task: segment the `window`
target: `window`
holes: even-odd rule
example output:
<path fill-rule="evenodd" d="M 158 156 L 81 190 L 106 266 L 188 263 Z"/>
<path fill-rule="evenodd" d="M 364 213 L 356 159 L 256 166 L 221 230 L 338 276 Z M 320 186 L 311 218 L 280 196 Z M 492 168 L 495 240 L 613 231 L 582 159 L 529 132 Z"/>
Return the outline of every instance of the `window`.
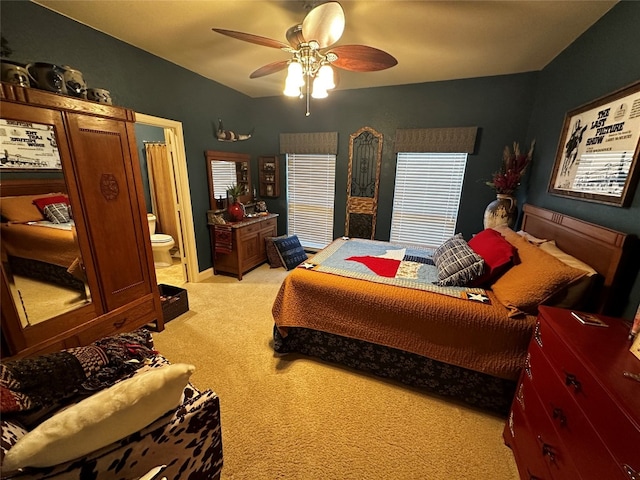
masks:
<path fill-rule="evenodd" d="M 287 154 L 287 191 L 288 213 L 288 235 L 297 235 L 303 247 L 321 249 L 333 241 L 333 228 L 335 185 L 335 170 L 336 156 L 332 154 Z"/>
<path fill-rule="evenodd" d="M 435 248 L 454 235 L 467 158 L 467 153 L 408 153 L 398 152 L 390 241 L 411 243 Z"/>

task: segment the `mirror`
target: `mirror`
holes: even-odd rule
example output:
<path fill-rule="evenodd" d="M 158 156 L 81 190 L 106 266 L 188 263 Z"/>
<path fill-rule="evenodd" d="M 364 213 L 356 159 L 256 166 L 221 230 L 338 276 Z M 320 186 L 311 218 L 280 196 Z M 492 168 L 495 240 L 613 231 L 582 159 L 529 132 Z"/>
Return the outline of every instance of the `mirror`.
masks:
<path fill-rule="evenodd" d="M 66 183 L 61 169 L 28 169 L 9 166 L 3 161 L 0 185 L 0 212 L 1 216 L 0 235 L 1 267 L 23 328 L 35 325 L 91 303 L 91 293 L 85 276 L 84 263 L 78 244 L 76 228 L 72 217 L 73 209 L 60 207 L 68 200 Z M 2 136 L 3 150 L 12 137 Z M 11 159 L 10 149 L 5 149 L 5 159 Z M 51 222 L 54 217 L 61 223 Z"/>
<path fill-rule="evenodd" d="M 241 203 L 247 203 L 251 201 L 253 197 L 252 193 L 253 189 L 251 181 L 250 157 L 248 154 L 214 151 L 209 150 L 205 152 L 207 164 L 207 175 L 209 187 L 210 207 L 211 210 L 220 210 L 227 207 L 227 187 L 233 184 L 244 186 L 246 193 L 238 198 Z M 217 204 L 219 200 L 222 200 L 222 205 Z"/>

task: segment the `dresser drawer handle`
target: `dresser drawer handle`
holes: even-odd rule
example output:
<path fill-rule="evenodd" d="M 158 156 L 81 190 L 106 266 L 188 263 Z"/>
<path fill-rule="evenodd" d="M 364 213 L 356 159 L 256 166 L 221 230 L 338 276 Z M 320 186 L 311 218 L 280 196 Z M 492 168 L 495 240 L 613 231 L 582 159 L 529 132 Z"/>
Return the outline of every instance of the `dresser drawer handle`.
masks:
<path fill-rule="evenodd" d="M 120 328 L 126 323 L 127 319 L 128 318 L 124 318 L 123 320 L 117 321 L 113 323 L 113 326 L 118 329 Z"/>
<path fill-rule="evenodd" d="M 553 407 L 552 415 L 553 419 L 558 420 L 558 421 L 561 426 L 565 426 L 567 420 L 566 416 L 561 408 L 557 407 L 555 407 L 554 409 Z"/>
<path fill-rule="evenodd" d="M 555 454 L 553 446 L 544 442 L 541 436 L 538 436 L 537 439 L 541 444 L 541 452 L 543 456 L 547 456 L 549 458 L 550 462 L 555 463 Z"/>
<path fill-rule="evenodd" d="M 542 480 L 541 478 L 531 473 L 529 469 L 527 469 L 527 472 L 529 476 L 529 480 Z"/>
<path fill-rule="evenodd" d="M 571 386 L 575 389 L 574 390 L 576 393 L 581 391 L 581 384 L 580 382 L 574 374 L 566 373 L 565 371 L 565 382 L 567 386 Z"/>
<path fill-rule="evenodd" d="M 624 463 L 623 468 L 623 469 L 627 475 L 627 477 L 631 480 L 640 480 L 640 474 L 630 466 Z"/>
<path fill-rule="evenodd" d="M 532 379 L 531 363 L 530 360 L 531 356 L 530 353 L 527 353 L 527 355 L 525 363 L 524 370 L 529 379 Z"/>
<path fill-rule="evenodd" d="M 542 348 L 543 346 L 540 329 L 540 323 L 536 323 L 534 331 L 534 338 L 537 344 Z"/>

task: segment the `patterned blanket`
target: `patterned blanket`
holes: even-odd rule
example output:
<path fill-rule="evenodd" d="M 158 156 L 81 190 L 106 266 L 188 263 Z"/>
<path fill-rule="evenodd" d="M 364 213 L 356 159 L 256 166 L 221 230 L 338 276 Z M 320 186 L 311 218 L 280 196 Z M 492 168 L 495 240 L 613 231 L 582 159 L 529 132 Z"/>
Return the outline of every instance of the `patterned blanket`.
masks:
<path fill-rule="evenodd" d="M 347 239 L 343 237 L 333 242 L 309 260 L 298 267 L 306 269 L 385 284 L 428 291 L 459 298 L 483 302 L 489 301 L 485 291 L 480 288 L 441 286 L 436 285 L 438 274 L 437 269 L 432 259 L 433 250 L 416 246 L 363 239 Z"/>
<path fill-rule="evenodd" d="M 71 348 L 58 352 L 14 360 L 7 360 L 0 363 L 0 412 L 3 416 L 12 415 L 25 425 L 30 426 L 40 423 L 49 412 L 58 408 L 61 402 L 75 396 L 82 398 L 114 384 L 119 380 L 132 374 L 157 353 L 153 348 L 153 340 L 150 332 L 144 328 L 136 331 L 118 334 L 101 339 L 90 345 Z"/>

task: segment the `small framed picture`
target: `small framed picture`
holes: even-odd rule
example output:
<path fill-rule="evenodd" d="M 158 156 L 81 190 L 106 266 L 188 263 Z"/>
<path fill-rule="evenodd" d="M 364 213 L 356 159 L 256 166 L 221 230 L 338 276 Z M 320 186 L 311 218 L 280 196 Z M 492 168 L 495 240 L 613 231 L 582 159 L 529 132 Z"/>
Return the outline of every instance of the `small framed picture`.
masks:
<path fill-rule="evenodd" d="M 572 311 L 571 313 L 574 318 L 578 321 L 584 325 L 596 326 L 601 327 L 608 327 L 608 324 L 595 315 L 587 313 L 578 313 Z"/>

